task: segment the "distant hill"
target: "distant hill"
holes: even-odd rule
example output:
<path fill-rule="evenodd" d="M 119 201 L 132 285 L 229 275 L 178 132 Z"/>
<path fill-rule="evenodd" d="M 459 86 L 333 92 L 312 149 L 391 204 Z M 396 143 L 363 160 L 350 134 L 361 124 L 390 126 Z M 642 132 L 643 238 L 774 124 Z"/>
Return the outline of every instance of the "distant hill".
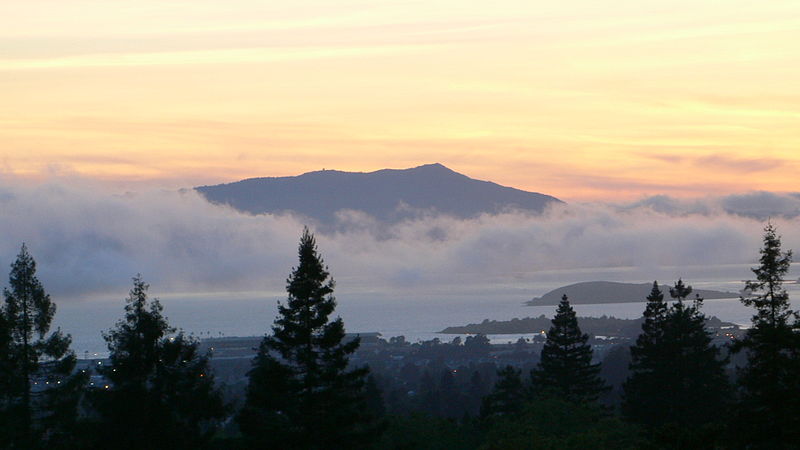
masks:
<path fill-rule="evenodd" d="M 652 288 L 652 283 L 637 284 L 602 281 L 592 281 L 573 284 L 555 289 L 541 296 L 528 301 L 526 305 L 532 306 L 557 305 L 564 294 L 568 296 L 571 304 L 593 304 L 614 303 L 645 302 Z M 696 294 L 705 299 L 736 298 L 740 295 L 736 293 L 699 289 L 694 289 L 691 298 Z M 660 285 L 666 300 L 670 300 L 669 289 L 670 285 Z"/>
<path fill-rule="evenodd" d="M 485 320 L 480 323 L 474 323 L 462 326 L 449 327 L 438 332 L 444 334 L 522 334 L 546 332 L 552 326 L 551 318 L 544 315 L 537 317 L 528 317 L 520 319 L 516 318 L 506 321 Z M 641 333 L 641 325 L 644 319 L 641 317 L 637 319 L 620 319 L 613 317 L 601 316 L 603 317 L 576 317 L 582 332 L 595 336 L 619 337 L 633 339 Z M 738 325 L 728 322 L 723 322 L 716 317 L 706 318 L 706 326 L 710 331 L 721 334 L 728 333 L 741 337 L 742 331 Z"/>
<path fill-rule="evenodd" d="M 491 182 L 472 179 L 437 163 L 401 170 L 387 169 L 366 173 L 361 173 L 326 170 L 306 173 L 298 176 L 254 178 L 226 184 L 196 187 L 197 191 L 212 203 L 229 205 L 238 210 L 254 214 L 293 212 L 327 223 L 333 222 L 336 212 L 344 209 L 361 211 L 384 221 L 395 221 L 424 212 L 438 212 L 461 218 L 473 217 L 485 213 L 497 213 L 511 208 L 539 213 L 550 203 L 561 201 L 551 196 L 502 186 Z"/>
<path fill-rule="evenodd" d="M 444 334 L 520 334 L 546 332 L 550 329 L 552 317 L 542 315 L 535 317 L 515 318 L 507 321 L 485 320 L 480 323 L 473 323 L 462 326 L 450 326 L 438 332 Z M 637 336 L 641 330 L 642 318 L 634 319 L 622 319 L 605 316 L 601 317 L 577 317 L 581 331 L 593 335 L 632 337 Z"/>

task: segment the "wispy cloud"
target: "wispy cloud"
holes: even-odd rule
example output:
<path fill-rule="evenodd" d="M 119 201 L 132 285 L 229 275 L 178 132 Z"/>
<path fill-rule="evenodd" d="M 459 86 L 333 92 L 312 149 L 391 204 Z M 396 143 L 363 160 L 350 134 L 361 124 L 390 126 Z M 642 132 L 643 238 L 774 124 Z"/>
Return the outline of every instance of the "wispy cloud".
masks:
<path fill-rule="evenodd" d="M 200 64 L 231 64 L 260 63 L 330 58 L 354 58 L 393 53 L 419 51 L 426 47 L 407 45 L 396 45 L 394 46 L 371 46 L 334 48 L 330 47 L 310 48 L 287 48 L 283 49 L 267 48 L 234 49 L 144 53 L 100 54 L 77 56 L 69 56 L 46 59 L 0 59 L 0 71 L 96 67 L 117 67 Z"/>
<path fill-rule="evenodd" d="M 694 162 L 695 165 L 704 166 L 714 168 L 724 168 L 737 173 L 745 173 L 765 171 L 779 168 L 784 165 L 786 161 L 770 158 L 744 158 L 727 156 L 727 155 L 716 154 L 697 158 Z"/>
<path fill-rule="evenodd" d="M 786 165 L 795 162 L 788 160 L 768 157 L 750 158 L 734 156 L 723 154 L 694 155 L 676 154 L 653 154 L 644 156 L 660 161 L 672 164 L 689 164 L 698 167 L 712 170 L 728 172 L 734 174 L 745 174 L 753 172 L 759 172 L 779 169 Z"/>

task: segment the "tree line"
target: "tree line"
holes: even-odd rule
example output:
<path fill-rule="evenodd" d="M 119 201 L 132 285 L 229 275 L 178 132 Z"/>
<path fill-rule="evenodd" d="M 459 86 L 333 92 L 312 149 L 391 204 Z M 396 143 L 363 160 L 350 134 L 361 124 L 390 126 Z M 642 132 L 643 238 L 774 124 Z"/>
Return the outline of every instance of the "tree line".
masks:
<path fill-rule="evenodd" d="M 767 224 L 754 281 L 747 281 L 741 301 L 756 311 L 743 338 L 724 348 L 713 345 L 702 309 L 703 298 L 691 295 L 693 290 L 680 279 L 666 291 L 655 281 L 647 300 L 641 332 L 629 350 L 629 370 L 618 408 L 602 400 L 609 388 L 601 375 L 601 364 L 593 361 L 593 352 L 566 295 L 558 305 L 537 364 L 526 374 L 515 365 L 499 368 L 491 391 L 482 390 L 477 370 L 470 381 L 481 400 L 476 417 L 439 417 L 426 414 L 386 415 L 385 400 L 367 366 L 357 367 L 350 361 L 360 344 L 359 338 L 347 340 L 342 318 L 332 318 L 336 305 L 333 281 L 308 228 L 303 231 L 298 249 L 298 263 L 287 280 L 287 300 L 280 303 L 271 331 L 261 341 L 249 371 L 246 392 L 240 405 L 227 404 L 197 339 L 169 326 L 159 300 L 148 298 L 148 285 L 137 274 L 125 303 L 124 316 L 104 335 L 109 351 L 108 363 L 78 370 L 70 336 L 49 328 L 57 309 L 36 276 L 36 264 L 25 244 L 12 265 L 0 315 L 0 448 L 259 448 L 291 449 L 388 448 L 798 448 L 800 440 L 800 315 L 792 309 L 783 283 L 792 261 L 791 251 L 783 251 L 774 225 Z M 456 397 L 452 372 L 445 370 L 437 387 L 416 394 L 445 412 Z M 470 352 L 488 353 L 488 342 L 482 337 L 469 338 Z M 731 371 L 729 362 L 733 356 L 744 362 Z"/>

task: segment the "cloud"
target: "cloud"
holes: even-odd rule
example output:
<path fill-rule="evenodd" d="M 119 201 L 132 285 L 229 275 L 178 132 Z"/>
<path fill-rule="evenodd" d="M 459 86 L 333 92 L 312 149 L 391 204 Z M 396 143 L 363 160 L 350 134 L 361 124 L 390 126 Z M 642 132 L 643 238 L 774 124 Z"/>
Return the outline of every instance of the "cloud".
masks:
<path fill-rule="evenodd" d="M 727 211 L 736 214 L 760 218 L 767 218 L 771 216 L 777 216 L 796 217 L 800 216 L 800 197 L 797 193 L 793 193 L 781 195 L 767 192 L 756 192 L 740 195 L 732 195 L 724 197 L 722 201 L 723 208 Z"/>
<path fill-rule="evenodd" d="M 499 280 L 547 280 L 567 278 L 579 282 L 582 269 L 625 269 L 621 277 L 633 281 L 668 276 L 692 276 L 699 268 L 739 264 L 730 277 L 743 277 L 756 259 L 764 221 L 729 211 L 764 213 L 766 207 L 795 212 L 794 218 L 777 218 L 787 248 L 800 246 L 797 212 L 800 195 L 752 194 L 688 201 L 656 196 L 631 205 L 557 205 L 541 216 L 517 212 L 483 216 L 468 220 L 431 215 L 395 224 L 381 223 L 363 213 L 340 211 L 337 226 L 317 233 L 319 248 L 339 286 L 338 292 L 387 292 L 409 297 L 428 292 L 466 292 L 476 286 L 490 286 Z M 131 277 L 140 272 L 160 292 L 283 292 L 286 277 L 296 262 L 296 246 L 304 222 L 292 216 L 248 215 L 210 204 L 192 191 L 153 191 L 115 195 L 78 182 L 22 185 L 9 178 L 0 180 L 0 261 L 10 265 L 22 242 L 26 242 L 38 263 L 40 277 L 50 293 L 63 299 L 122 298 L 128 290 Z"/>
<path fill-rule="evenodd" d="M 667 163 L 674 164 L 688 163 L 696 167 L 718 170 L 740 174 L 748 174 L 754 172 L 762 172 L 777 169 L 785 166 L 791 161 L 782 159 L 761 157 L 759 158 L 749 158 L 737 157 L 718 153 L 701 156 L 692 156 L 668 154 L 659 154 L 645 155 L 650 158 Z"/>
<path fill-rule="evenodd" d="M 719 154 L 715 154 L 696 158 L 693 162 L 696 166 L 716 167 L 739 173 L 747 173 L 765 171 L 781 167 L 786 161 L 772 158 L 737 158 Z"/>
<path fill-rule="evenodd" d="M 622 210 L 628 211 L 643 208 L 647 208 L 659 213 L 671 215 L 700 215 L 707 216 L 723 214 L 727 214 L 757 219 L 762 221 L 772 217 L 795 218 L 800 217 L 800 193 L 776 193 L 761 191 L 698 199 L 681 199 L 663 195 L 652 196 L 621 206 Z"/>

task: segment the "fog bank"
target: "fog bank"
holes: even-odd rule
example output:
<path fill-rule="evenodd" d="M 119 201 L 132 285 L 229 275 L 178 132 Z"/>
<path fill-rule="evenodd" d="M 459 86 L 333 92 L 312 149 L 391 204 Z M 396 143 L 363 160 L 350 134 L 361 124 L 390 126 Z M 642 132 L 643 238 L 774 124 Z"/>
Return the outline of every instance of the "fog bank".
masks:
<path fill-rule="evenodd" d="M 748 276 L 741 266 L 756 263 L 765 217 L 773 216 L 787 248 L 800 248 L 800 198 L 792 194 L 749 193 L 738 196 L 684 200 L 660 196 L 629 204 L 584 204 L 556 205 L 540 216 L 516 212 L 465 219 L 429 215 L 394 224 L 381 223 L 359 212 L 340 212 L 335 226 L 317 229 L 318 246 L 339 286 L 338 292 L 394 292 L 402 296 L 475 284 L 490 285 L 494 279 L 542 280 L 555 278 L 560 271 L 583 269 L 621 269 L 634 281 L 665 275 L 690 276 L 702 267 L 732 267 L 730 277 Z M 8 179 L 0 181 L 0 265 L 7 268 L 25 241 L 38 264 L 40 278 L 53 296 L 75 301 L 103 296 L 125 297 L 132 276 L 140 272 L 158 293 L 180 292 L 184 293 L 261 291 L 280 292 L 296 259 L 296 247 L 305 220 L 291 216 L 249 215 L 210 204 L 193 191 L 151 191 L 118 195 L 74 182 L 23 186 Z M 7 270 L 0 272 L 5 286 Z"/>

